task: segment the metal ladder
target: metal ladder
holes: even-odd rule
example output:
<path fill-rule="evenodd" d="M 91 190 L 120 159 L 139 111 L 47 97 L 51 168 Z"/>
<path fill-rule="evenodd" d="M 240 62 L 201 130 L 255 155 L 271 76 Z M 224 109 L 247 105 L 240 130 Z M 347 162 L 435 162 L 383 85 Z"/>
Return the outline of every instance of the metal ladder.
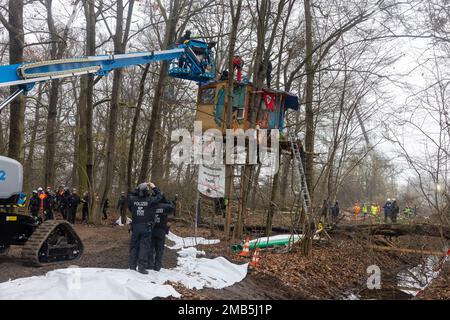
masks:
<path fill-rule="evenodd" d="M 297 142 L 297 138 L 294 133 L 290 133 L 289 138 L 291 146 L 292 153 L 294 158 L 294 167 L 296 171 L 299 178 L 300 196 L 302 203 L 302 205 L 306 215 L 308 215 L 310 211 L 311 205 L 311 200 L 307 185 L 306 178 L 303 165 L 301 158 L 300 151 Z"/>

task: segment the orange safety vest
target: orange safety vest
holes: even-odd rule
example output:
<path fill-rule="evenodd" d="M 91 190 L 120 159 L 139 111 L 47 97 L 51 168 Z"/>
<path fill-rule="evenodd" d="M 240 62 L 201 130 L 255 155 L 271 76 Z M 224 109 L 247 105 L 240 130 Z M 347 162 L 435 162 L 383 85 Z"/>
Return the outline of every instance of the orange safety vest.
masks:
<path fill-rule="evenodd" d="M 40 200 L 40 210 L 43 211 L 44 211 L 44 199 L 48 198 L 46 197 L 48 196 L 44 193 L 40 193 L 42 194 L 38 194 L 40 195 L 38 196 Z"/>
<path fill-rule="evenodd" d="M 360 213 L 361 207 L 359 205 L 355 205 L 354 207 L 354 211 L 355 215 L 358 215 Z"/>

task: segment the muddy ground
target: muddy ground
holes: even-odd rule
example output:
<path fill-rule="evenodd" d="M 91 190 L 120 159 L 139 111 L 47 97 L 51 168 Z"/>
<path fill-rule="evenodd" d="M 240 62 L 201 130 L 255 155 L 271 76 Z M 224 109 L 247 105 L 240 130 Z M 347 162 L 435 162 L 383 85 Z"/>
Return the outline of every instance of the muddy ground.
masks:
<path fill-rule="evenodd" d="M 351 294 L 363 294 L 367 278 L 366 267 L 375 264 L 382 268 L 382 279 L 385 292 L 378 291 L 378 296 L 365 297 L 375 299 L 407 299 L 411 298 L 395 289 L 390 281 L 398 271 L 417 262 L 417 257 L 411 256 L 369 251 L 355 239 L 343 235 L 334 237 L 331 241 L 316 242 L 311 258 L 302 257 L 299 253 L 279 253 L 272 251 L 262 254 L 259 268 L 250 271 L 247 277 L 241 282 L 221 290 L 208 289 L 198 290 L 189 290 L 177 284 L 174 285 L 185 299 L 345 299 Z M 127 227 L 107 225 L 96 227 L 78 224 L 74 226 L 85 244 L 85 252 L 81 259 L 75 262 L 37 268 L 23 266 L 20 260 L 20 248 L 12 248 L 6 256 L 0 256 L 0 282 L 23 277 L 42 275 L 51 270 L 76 265 L 82 267 L 128 268 L 129 235 Z M 421 294 L 420 299 L 449 299 L 449 268 L 445 268 L 443 274 L 438 278 Z M 208 257 L 224 256 L 235 263 L 247 263 L 250 258 L 238 258 L 230 249 L 231 243 L 222 242 L 216 245 L 199 246 L 199 249 L 206 251 Z M 163 268 L 171 268 L 177 265 L 177 251 L 166 249 L 163 262 Z M 193 229 L 179 222 L 172 224 L 171 230 L 176 234 L 182 236 L 193 236 Z M 200 228 L 197 234 L 211 239 L 211 230 Z M 214 229 L 214 236 L 221 239 L 222 233 Z"/>
<path fill-rule="evenodd" d="M 37 275 L 43 275 L 48 271 L 73 265 L 84 267 L 115 268 L 123 269 L 128 267 L 129 238 L 128 227 L 108 226 L 95 227 L 86 225 L 76 224 L 75 228 L 84 243 L 85 248 L 83 256 L 77 261 L 39 268 L 24 266 L 20 260 L 20 247 L 12 247 L 6 256 L 0 256 L 0 282 L 6 281 L 12 279 Z M 175 267 L 177 256 L 176 252 L 172 250 L 167 250 L 165 254 L 163 263 L 166 268 Z"/>

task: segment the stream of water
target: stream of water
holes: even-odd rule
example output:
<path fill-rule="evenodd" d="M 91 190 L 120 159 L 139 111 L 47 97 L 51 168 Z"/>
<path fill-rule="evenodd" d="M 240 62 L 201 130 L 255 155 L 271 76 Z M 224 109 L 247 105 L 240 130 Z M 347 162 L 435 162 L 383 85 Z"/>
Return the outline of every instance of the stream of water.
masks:
<path fill-rule="evenodd" d="M 412 299 L 423 290 L 440 274 L 443 263 L 447 263 L 450 260 L 448 256 L 443 262 L 441 258 L 434 256 L 427 256 L 423 262 L 413 267 L 406 268 L 397 273 L 393 273 L 386 270 L 382 272 L 381 289 L 371 289 L 365 288 L 357 292 L 351 292 L 345 295 L 344 299 L 349 300 L 407 300 Z"/>

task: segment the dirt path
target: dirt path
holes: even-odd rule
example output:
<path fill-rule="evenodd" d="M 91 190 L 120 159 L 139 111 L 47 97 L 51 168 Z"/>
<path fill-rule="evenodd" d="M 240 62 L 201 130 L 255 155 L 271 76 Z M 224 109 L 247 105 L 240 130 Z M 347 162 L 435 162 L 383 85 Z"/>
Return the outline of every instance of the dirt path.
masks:
<path fill-rule="evenodd" d="M 20 256 L 20 247 L 12 247 L 7 256 L 0 256 L 0 282 L 11 280 L 24 277 L 43 275 L 52 270 L 61 268 L 65 268 L 72 265 L 83 267 L 108 268 L 117 268 L 124 269 L 128 268 L 129 244 L 130 235 L 127 228 L 116 226 L 105 226 L 95 227 L 84 225 L 75 225 L 75 229 L 80 236 L 85 246 L 85 250 L 83 255 L 80 260 L 61 264 L 38 268 L 25 266 L 21 263 Z M 164 256 L 163 263 L 163 267 L 168 268 L 175 267 L 177 262 L 177 256 L 176 251 L 167 249 Z"/>

